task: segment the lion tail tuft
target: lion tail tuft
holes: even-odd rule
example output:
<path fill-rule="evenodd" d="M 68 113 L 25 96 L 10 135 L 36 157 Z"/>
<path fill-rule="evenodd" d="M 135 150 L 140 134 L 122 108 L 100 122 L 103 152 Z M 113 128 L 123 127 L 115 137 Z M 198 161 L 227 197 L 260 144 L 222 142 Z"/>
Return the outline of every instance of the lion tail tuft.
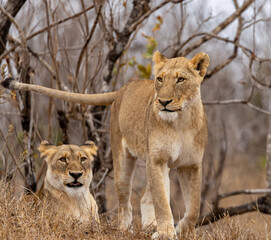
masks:
<path fill-rule="evenodd" d="M 12 90 L 16 89 L 15 88 L 15 84 L 18 82 L 12 77 L 8 77 L 4 79 L 1 83 L 1 85 L 5 88 Z"/>

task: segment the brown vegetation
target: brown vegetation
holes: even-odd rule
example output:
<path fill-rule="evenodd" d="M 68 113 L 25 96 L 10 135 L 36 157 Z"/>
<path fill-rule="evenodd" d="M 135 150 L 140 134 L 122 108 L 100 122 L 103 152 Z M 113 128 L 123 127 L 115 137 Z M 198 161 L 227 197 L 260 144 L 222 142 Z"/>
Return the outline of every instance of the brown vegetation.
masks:
<path fill-rule="evenodd" d="M 33 204 L 33 201 L 25 201 L 11 191 L 12 184 L 4 184 L 1 180 L 0 187 L 0 238 L 3 239 L 81 239 L 109 240 L 120 239 L 126 240 L 131 239 L 150 239 L 151 233 L 140 229 L 139 217 L 135 218 L 132 231 L 122 232 L 117 229 L 117 222 L 116 215 L 112 214 L 104 214 L 100 226 L 90 220 L 88 223 L 81 223 L 71 218 L 58 213 L 53 212 L 52 208 L 48 204 L 38 201 Z M 195 234 L 190 236 L 190 240 L 202 240 L 209 239 L 214 240 L 218 239 L 235 240 L 249 240 L 270 239 L 271 235 L 271 226 L 268 222 L 267 218 L 259 213 L 253 216 L 231 218 L 227 217 L 220 222 L 211 224 L 207 227 L 198 227 Z"/>

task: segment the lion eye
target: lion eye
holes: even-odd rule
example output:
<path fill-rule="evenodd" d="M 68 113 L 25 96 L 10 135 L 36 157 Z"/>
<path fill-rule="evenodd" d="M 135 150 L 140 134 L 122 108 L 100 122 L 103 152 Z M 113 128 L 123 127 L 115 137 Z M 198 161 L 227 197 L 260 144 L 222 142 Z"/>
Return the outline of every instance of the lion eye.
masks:
<path fill-rule="evenodd" d="M 65 157 L 61 157 L 59 160 L 60 162 L 65 163 L 67 162 Z"/>
<path fill-rule="evenodd" d="M 184 77 L 180 77 L 178 78 L 176 83 L 181 83 L 185 81 L 186 79 Z"/>
<path fill-rule="evenodd" d="M 158 83 L 162 83 L 162 78 L 161 77 L 157 77 L 156 79 Z"/>
<path fill-rule="evenodd" d="M 85 157 L 81 157 L 81 161 L 82 163 L 87 161 L 87 158 Z"/>

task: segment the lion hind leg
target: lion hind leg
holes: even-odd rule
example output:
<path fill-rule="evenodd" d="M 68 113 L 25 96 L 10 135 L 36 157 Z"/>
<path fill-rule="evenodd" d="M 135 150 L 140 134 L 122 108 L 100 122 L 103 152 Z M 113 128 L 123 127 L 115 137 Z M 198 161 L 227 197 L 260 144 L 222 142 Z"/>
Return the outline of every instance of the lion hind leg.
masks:
<path fill-rule="evenodd" d="M 149 185 L 147 184 L 143 195 L 140 202 L 140 208 L 141 212 L 142 224 L 143 229 L 152 229 L 156 227 L 157 225 L 153 203 L 151 193 L 149 187 Z"/>
<path fill-rule="evenodd" d="M 131 195 L 132 189 L 132 183 L 134 170 L 136 162 L 136 159 L 129 154 L 125 149 L 122 149 L 122 151 L 117 158 L 117 160 L 115 156 L 114 163 L 114 178 L 115 186 L 119 203 L 119 226 L 120 230 L 127 230 L 131 224 L 132 220 L 132 206 L 130 202 Z"/>

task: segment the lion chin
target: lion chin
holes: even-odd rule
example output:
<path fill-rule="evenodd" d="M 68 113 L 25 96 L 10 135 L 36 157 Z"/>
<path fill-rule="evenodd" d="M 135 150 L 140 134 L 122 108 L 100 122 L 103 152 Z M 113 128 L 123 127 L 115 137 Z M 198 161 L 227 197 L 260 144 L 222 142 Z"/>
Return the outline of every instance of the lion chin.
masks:
<path fill-rule="evenodd" d="M 172 112 L 166 111 L 162 111 L 162 110 L 158 112 L 159 117 L 163 120 L 168 122 L 172 122 L 176 120 L 178 117 L 178 112 L 176 111 Z"/>

